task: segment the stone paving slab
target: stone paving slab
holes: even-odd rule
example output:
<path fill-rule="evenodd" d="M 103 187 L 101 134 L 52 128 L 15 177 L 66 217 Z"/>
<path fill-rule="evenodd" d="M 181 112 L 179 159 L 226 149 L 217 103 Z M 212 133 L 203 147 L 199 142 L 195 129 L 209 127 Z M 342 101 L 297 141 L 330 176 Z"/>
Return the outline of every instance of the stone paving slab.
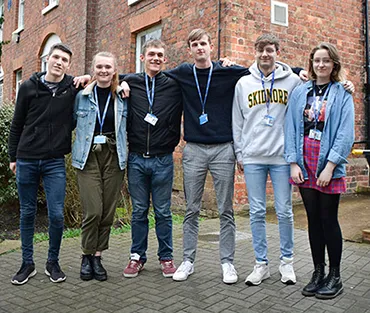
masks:
<path fill-rule="evenodd" d="M 274 313 L 325 312 L 370 313 L 370 245 L 347 242 L 344 243 L 342 274 L 345 290 L 343 294 L 332 300 L 319 300 L 315 298 L 309 298 L 301 296 L 301 290 L 311 276 L 312 264 L 306 231 L 295 230 L 295 269 L 297 277 L 297 285 L 287 286 L 281 283 L 278 269 L 279 263 L 279 238 L 277 225 L 267 223 L 267 228 L 271 277 L 255 288 L 244 285 L 244 280 L 253 268 L 254 260 L 248 218 L 237 217 L 238 232 L 234 264 L 239 274 L 239 282 L 233 285 L 222 284 L 217 237 L 219 226 L 219 219 L 202 221 L 200 225 L 200 237 L 195 265 L 195 272 L 184 282 L 175 282 L 171 279 L 162 276 L 156 254 L 157 246 L 154 230 L 150 230 L 149 241 L 148 260 L 144 269 L 137 278 L 127 279 L 122 276 L 123 268 L 127 265 L 130 246 L 130 233 L 112 236 L 110 243 L 111 248 L 104 253 L 103 263 L 108 272 L 109 278 L 106 282 L 90 281 L 86 282 L 79 279 L 80 255 L 80 238 L 64 240 L 61 252 L 60 263 L 67 276 L 66 282 L 59 284 L 51 283 L 44 273 L 44 267 L 47 255 L 48 242 L 36 244 L 34 256 L 38 274 L 23 286 L 13 286 L 10 282 L 12 276 L 19 268 L 21 260 L 20 249 L 0 256 L 0 312 L 34 312 L 40 313 L 55 312 L 102 313 L 115 312 L 119 313 L 140 312 L 151 313 L 160 312 L 177 313 L 242 312 L 255 313 L 259 312 Z M 177 265 L 181 264 L 182 246 L 182 226 L 177 224 L 174 228 L 174 257 Z"/>

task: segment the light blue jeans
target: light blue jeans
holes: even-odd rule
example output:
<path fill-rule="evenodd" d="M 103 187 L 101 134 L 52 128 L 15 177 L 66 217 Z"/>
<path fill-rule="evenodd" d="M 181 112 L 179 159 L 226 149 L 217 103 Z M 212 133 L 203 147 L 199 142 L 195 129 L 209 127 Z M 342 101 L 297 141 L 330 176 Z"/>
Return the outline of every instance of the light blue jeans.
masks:
<path fill-rule="evenodd" d="M 281 253 L 280 258 L 284 257 L 289 258 L 293 258 L 293 238 L 294 232 L 292 204 L 292 188 L 289 183 L 290 171 L 290 165 L 244 164 L 244 172 L 250 207 L 250 222 L 253 239 L 253 244 L 256 260 L 260 262 L 268 262 L 267 253 L 266 227 L 265 223 L 266 207 L 266 188 L 267 176 L 269 173 L 273 185 L 274 193 L 274 199 L 275 209 L 278 220 L 280 240 L 280 249 Z"/>

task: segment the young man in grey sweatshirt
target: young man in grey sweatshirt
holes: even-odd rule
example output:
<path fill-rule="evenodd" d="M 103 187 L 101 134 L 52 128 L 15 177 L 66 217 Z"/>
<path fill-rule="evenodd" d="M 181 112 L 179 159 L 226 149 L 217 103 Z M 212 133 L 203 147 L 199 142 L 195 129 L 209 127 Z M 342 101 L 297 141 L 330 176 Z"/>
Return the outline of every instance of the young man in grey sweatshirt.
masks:
<path fill-rule="evenodd" d="M 234 146 L 239 171 L 244 172 L 250 207 L 250 219 L 256 263 L 253 271 L 246 279 L 246 285 L 258 285 L 270 276 L 268 265 L 266 232 L 265 225 L 266 201 L 266 181 L 269 173 L 274 189 L 275 208 L 279 224 L 280 244 L 280 265 L 281 281 L 286 284 L 293 284 L 297 282 L 293 267 L 293 217 L 291 195 L 291 187 L 289 183 L 290 171 L 290 165 L 286 163 L 283 156 L 284 148 L 284 137 L 283 130 L 285 113 L 289 96 L 292 91 L 300 82 L 299 77 L 292 72 L 289 66 L 276 60 L 280 53 L 278 38 L 271 34 L 262 34 L 255 43 L 255 62 L 250 68 L 251 75 L 242 77 L 236 85 L 233 106 L 232 122 Z"/>

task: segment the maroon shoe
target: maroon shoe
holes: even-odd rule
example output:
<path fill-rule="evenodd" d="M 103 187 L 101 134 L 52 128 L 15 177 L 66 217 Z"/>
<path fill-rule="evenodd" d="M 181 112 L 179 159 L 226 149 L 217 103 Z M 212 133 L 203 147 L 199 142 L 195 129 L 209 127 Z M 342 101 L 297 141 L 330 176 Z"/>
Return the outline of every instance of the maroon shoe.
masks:
<path fill-rule="evenodd" d="M 137 276 L 138 276 L 139 272 L 143 270 L 144 264 L 142 261 L 138 260 L 133 260 L 131 259 L 128 264 L 126 268 L 124 269 L 123 274 L 124 277 L 133 278 Z"/>
<path fill-rule="evenodd" d="M 161 260 L 160 263 L 162 270 L 163 276 L 166 277 L 172 277 L 173 275 L 176 271 L 176 267 L 173 261 L 174 260 Z"/>

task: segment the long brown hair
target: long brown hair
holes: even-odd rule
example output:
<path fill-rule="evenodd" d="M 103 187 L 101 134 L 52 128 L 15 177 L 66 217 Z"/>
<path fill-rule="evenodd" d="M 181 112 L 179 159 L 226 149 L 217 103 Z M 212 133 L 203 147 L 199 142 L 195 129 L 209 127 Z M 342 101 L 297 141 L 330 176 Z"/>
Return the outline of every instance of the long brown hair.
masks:
<path fill-rule="evenodd" d="M 111 53 L 106 51 L 101 51 L 103 52 L 98 52 L 98 53 L 94 55 L 92 62 L 92 71 L 94 71 L 94 67 L 96 62 L 96 58 L 99 57 L 103 57 L 112 58 L 114 63 L 115 70 L 115 74 L 113 76 L 111 84 L 111 89 L 112 97 L 114 97 L 116 93 L 119 82 L 118 76 L 117 65 L 117 60 L 115 56 Z M 91 83 L 97 80 L 94 74 L 90 82 Z"/>
<path fill-rule="evenodd" d="M 321 49 L 327 50 L 330 58 L 333 61 L 334 65 L 333 69 L 330 76 L 331 81 L 335 81 L 338 82 L 342 80 L 343 80 L 343 73 L 340 58 L 338 51 L 335 46 L 329 43 L 324 42 L 312 49 L 312 50 L 309 57 L 309 66 L 308 70 L 309 78 L 314 80 L 318 79 L 313 69 L 313 62 L 314 54 L 319 50 L 323 50 Z"/>

